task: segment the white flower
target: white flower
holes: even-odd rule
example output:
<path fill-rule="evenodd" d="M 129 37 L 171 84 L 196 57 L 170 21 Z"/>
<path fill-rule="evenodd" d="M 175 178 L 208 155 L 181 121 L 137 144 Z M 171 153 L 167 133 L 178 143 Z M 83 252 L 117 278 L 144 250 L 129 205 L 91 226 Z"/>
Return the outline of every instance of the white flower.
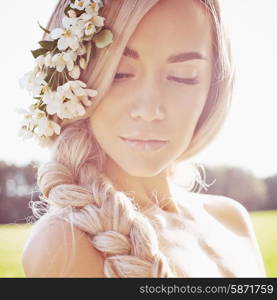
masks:
<path fill-rule="evenodd" d="M 52 136 L 55 132 L 58 136 L 60 134 L 61 128 L 58 124 L 53 121 L 47 119 L 47 117 L 43 117 L 43 118 L 39 120 L 37 124 L 38 126 L 34 129 L 34 133 L 41 137 L 42 136 Z"/>
<path fill-rule="evenodd" d="M 75 0 L 73 4 L 72 2 L 70 5 L 70 7 L 74 9 L 83 10 L 90 4 L 90 0 Z"/>
<path fill-rule="evenodd" d="M 26 109 L 20 108 L 16 108 L 14 111 L 20 114 L 23 114 L 24 115 L 22 121 L 21 119 L 20 124 L 24 126 L 24 125 L 28 127 L 28 126 L 32 129 L 34 125 L 33 115 L 33 111 L 31 110 L 27 111 Z"/>
<path fill-rule="evenodd" d="M 76 52 L 72 51 L 68 51 L 70 52 L 66 52 L 58 53 L 54 55 L 52 60 L 58 72 L 62 72 L 66 66 L 68 71 L 72 71 L 72 70 L 74 66 L 74 61 L 76 60 L 77 56 Z"/>
<path fill-rule="evenodd" d="M 93 34 L 96 30 L 95 26 L 94 25 L 91 21 L 90 21 L 86 23 L 85 30 L 85 35 L 86 35 L 88 36 Z"/>
<path fill-rule="evenodd" d="M 104 6 L 103 1 L 104 0 L 93 0 L 93 2 L 97 4 L 100 8 Z"/>
<path fill-rule="evenodd" d="M 49 92 L 44 95 L 43 94 L 42 100 L 46 105 L 46 110 L 48 114 L 52 115 L 58 113 L 61 109 L 63 100 L 57 92 L 51 91 L 49 91 Z"/>
<path fill-rule="evenodd" d="M 89 89 L 85 89 L 86 85 L 85 83 L 79 80 L 70 81 L 66 82 L 63 86 L 59 86 L 56 93 L 56 103 L 60 104 L 56 108 L 58 117 L 62 119 L 67 118 L 71 119 L 80 116 L 84 115 L 86 111 L 85 110 L 83 104 L 89 106 L 92 104 L 88 97 L 93 97 L 97 95 L 97 91 Z"/>
<path fill-rule="evenodd" d="M 83 30 L 85 25 L 83 21 L 78 18 L 69 18 L 65 16 L 62 21 L 64 28 L 56 28 L 52 30 L 50 34 L 51 38 L 55 39 L 59 39 L 58 40 L 57 46 L 60 51 L 67 49 L 69 47 L 74 51 L 78 50 L 79 44 L 79 40 L 83 35 Z"/>
<path fill-rule="evenodd" d="M 41 109 L 36 108 L 32 113 L 32 128 L 29 128 L 29 130 L 33 131 L 36 135 L 40 136 L 40 137 L 44 135 L 47 136 L 51 136 L 55 132 L 56 134 L 60 134 L 60 126 L 56 123 L 48 119 L 44 111 L 39 110 Z M 23 131 L 27 129 L 26 127 L 22 127 Z"/>
<path fill-rule="evenodd" d="M 77 65 L 75 65 L 73 69 L 69 72 L 69 75 L 74 79 L 78 79 L 80 76 L 80 67 Z"/>
<path fill-rule="evenodd" d="M 75 95 L 79 97 L 80 96 L 85 96 L 94 97 L 97 95 L 97 91 L 92 89 L 85 89 L 87 85 L 83 82 L 79 80 L 74 80 L 76 81 L 70 81 L 64 84 L 66 90 L 68 91 L 72 91 Z"/>
<path fill-rule="evenodd" d="M 86 61 L 84 57 L 81 57 L 79 63 L 81 68 L 84 69 L 85 69 L 87 65 Z"/>
<path fill-rule="evenodd" d="M 60 125 L 59 125 L 53 121 L 49 121 L 47 131 L 45 135 L 50 136 L 53 134 L 54 131 L 58 136 L 60 133 L 61 129 Z"/>
<path fill-rule="evenodd" d="M 71 9 L 67 12 L 70 18 L 76 18 L 76 12 L 73 10 Z"/>
<path fill-rule="evenodd" d="M 26 126 L 23 125 L 18 132 L 18 134 L 16 134 L 20 137 L 23 137 L 23 140 L 28 139 L 34 137 L 34 133 L 28 129 L 27 130 Z"/>
<path fill-rule="evenodd" d="M 95 16 L 98 14 L 94 14 L 84 13 L 78 18 L 81 20 L 85 21 L 89 21 L 91 19 L 93 19 L 91 18 Z"/>
<path fill-rule="evenodd" d="M 87 106 L 89 106 L 93 103 L 87 98 L 89 97 L 93 97 L 97 96 L 97 91 L 92 89 L 86 89 L 86 95 L 84 96 L 79 97 L 83 104 Z"/>
<path fill-rule="evenodd" d="M 97 96 L 98 93 L 97 90 L 90 89 L 86 89 L 86 93 L 89 97 L 93 97 Z"/>
<path fill-rule="evenodd" d="M 105 18 L 101 16 L 95 16 L 92 18 L 92 22 L 93 22 L 95 26 L 100 27 L 104 26 L 104 24 Z"/>
<path fill-rule="evenodd" d="M 94 3 L 90 3 L 86 8 L 85 10 L 87 14 L 91 15 L 92 17 L 98 14 L 99 8 L 100 8 L 99 3 L 101 1 L 94 1 Z M 102 5 L 102 0 L 101 3 Z"/>
<path fill-rule="evenodd" d="M 41 98 L 44 104 L 48 104 L 52 102 L 53 98 L 55 95 L 55 91 L 53 91 L 49 88 L 48 90 L 45 90 L 42 96 L 42 98 Z"/>
<path fill-rule="evenodd" d="M 67 82 L 61 87 L 64 92 L 65 92 L 67 97 L 69 98 L 73 96 L 83 96 L 87 93 L 86 92 L 84 88 L 86 87 L 86 83 L 83 82 L 79 80 L 75 80 L 73 81 L 69 81 Z"/>
<path fill-rule="evenodd" d="M 36 63 L 39 68 L 41 68 L 45 62 L 45 56 L 43 55 L 41 55 L 36 58 Z"/>
<path fill-rule="evenodd" d="M 78 38 L 82 38 L 83 35 L 83 31 L 85 24 L 84 20 L 80 19 L 82 18 L 70 18 L 66 16 L 62 18 L 62 22 L 63 26 L 65 29 L 71 29 Z"/>
<path fill-rule="evenodd" d="M 86 85 L 85 83 L 79 80 L 77 80 L 68 82 L 64 85 L 64 89 L 66 92 L 66 96 L 69 98 L 76 96 L 77 96 L 82 103 L 87 106 L 89 106 L 93 103 L 87 98 L 97 96 L 97 91 L 92 89 L 85 89 Z"/>
<path fill-rule="evenodd" d="M 24 139 L 30 138 L 34 136 L 34 135 L 41 136 L 46 135 L 44 136 L 49 136 L 53 135 L 54 131 L 58 136 L 60 133 L 61 127 L 56 123 L 53 121 L 48 119 L 44 111 L 41 110 L 32 105 L 29 106 L 29 111 L 26 110 L 21 108 L 19 109 L 15 109 L 15 111 L 21 114 L 24 114 L 24 118 L 21 122 L 21 127 L 18 133 L 18 136 L 23 136 Z"/>
<path fill-rule="evenodd" d="M 80 116 L 83 116 L 85 114 L 85 110 L 83 106 L 80 103 L 78 98 L 76 97 L 74 98 L 73 98 L 69 101 L 65 103 L 64 102 L 64 107 L 72 117 L 73 118 Z"/>
<path fill-rule="evenodd" d="M 93 34 L 96 30 L 95 26 L 99 27 L 103 27 L 104 25 L 105 18 L 97 15 L 98 14 L 94 14 L 84 13 L 80 16 L 80 20 L 81 19 L 85 21 L 89 21 L 85 23 L 85 35 L 87 35 L 88 36 Z"/>
<path fill-rule="evenodd" d="M 78 48 L 76 52 L 78 56 L 81 56 L 85 54 L 87 50 L 86 49 L 86 48 L 83 43 L 81 43 L 79 48 Z"/>
<path fill-rule="evenodd" d="M 33 137 L 33 132 L 32 132 L 36 123 L 33 117 L 34 107 L 33 105 L 30 105 L 29 110 L 28 112 L 27 110 L 22 108 L 18 108 L 14 109 L 14 111 L 20 114 L 22 114 L 24 115 L 21 121 L 20 122 L 21 126 L 19 132 L 18 130 L 18 135 L 19 137 L 23 137 L 23 139 L 25 139 Z"/>
<path fill-rule="evenodd" d="M 53 67 L 55 66 L 52 60 L 52 58 L 53 58 L 51 53 L 49 53 L 45 56 L 44 63 L 46 67 L 54 68 Z"/>
<path fill-rule="evenodd" d="M 61 89 L 58 91 L 59 97 L 63 98 L 62 99 L 62 104 L 59 111 L 57 113 L 58 117 L 62 119 L 65 118 L 71 119 L 77 117 L 77 116 L 81 116 L 85 114 L 85 110 L 83 106 L 80 103 L 80 101 L 78 97 L 76 97 L 73 93 L 69 98 L 69 94 L 67 94 L 65 90 Z"/>
<path fill-rule="evenodd" d="M 31 95 L 35 96 L 39 95 L 42 87 L 47 84 L 45 80 L 44 79 L 46 76 L 46 74 L 41 72 L 37 72 L 36 68 L 35 70 L 28 72 L 20 79 L 19 83 L 21 88 L 26 88 Z"/>

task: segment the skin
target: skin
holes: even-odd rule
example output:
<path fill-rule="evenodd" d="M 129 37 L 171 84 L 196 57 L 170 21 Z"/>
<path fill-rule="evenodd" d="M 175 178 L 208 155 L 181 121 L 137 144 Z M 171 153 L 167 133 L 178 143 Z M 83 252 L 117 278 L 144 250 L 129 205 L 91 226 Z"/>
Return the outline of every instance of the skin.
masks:
<path fill-rule="evenodd" d="M 142 212 L 149 218 L 156 230 L 161 251 L 168 260 L 176 277 L 262 277 L 266 276 L 262 258 L 248 211 L 239 202 L 223 196 L 184 192 L 172 186 L 167 168 L 189 145 L 194 129 L 207 97 L 211 76 L 211 37 L 208 19 L 197 5 L 198 1 L 186 0 L 160 0 L 142 20 L 126 46 L 138 51 L 141 57 L 139 61 L 123 56 L 117 72 L 130 73 L 135 76 L 114 83 L 91 118 L 91 127 L 98 141 L 109 158 L 106 165 L 106 172 L 118 188 L 134 191 L 136 204 L 142 207 L 149 207 Z M 26 277 L 103 277 L 104 260 L 100 252 L 93 247 L 87 235 L 76 227 L 73 229 L 76 238 L 72 240 L 70 224 L 59 220 L 50 221 L 46 219 L 38 224 L 25 245 L 22 257 L 22 263 Z M 118 135 L 131 134 L 137 130 L 145 133 L 152 132 L 171 140 L 166 147 L 152 153 L 132 150 L 119 139 Z M 165 61 L 167 56 L 184 51 L 198 51 L 207 57 L 206 61 L 196 60 L 168 65 Z M 159 197 L 168 197 L 172 199 L 171 206 L 166 210 L 150 205 L 152 191 L 157 191 Z M 191 77 L 198 74 L 200 84 L 194 85 L 185 85 L 166 79 L 170 74 L 180 77 Z M 70 254 L 73 246 L 76 250 L 74 254 Z"/>
<path fill-rule="evenodd" d="M 209 20 L 197 1 L 169 0 L 162 0 L 157 3 L 143 18 L 128 42 L 127 47 L 136 50 L 141 58 L 137 60 L 123 54 L 117 72 L 131 74 L 129 78 L 120 78 L 116 77 L 110 89 L 105 96 L 90 119 L 91 128 L 96 138 L 103 149 L 108 155 L 105 171 L 118 189 L 135 192 L 135 201 L 139 207 L 146 207 L 150 206 L 152 191 L 156 192 L 159 198 L 172 198 L 172 183 L 167 171 L 170 164 L 186 150 L 190 143 L 196 124 L 204 106 L 208 93 L 211 79 L 212 53 L 211 45 L 212 39 Z M 150 152 L 141 152 L 131 148 L 121 140 L 119 136 L 131 135 L 137 131 L 146 134 L 150 132 L 155 133 L 159 137 L 170 140 L 166 146 L 158 150 Z M 206 59 L 197 59 L 169 64 L 166 61 L 169 56 L 186 51 L 195 51 L 201 53 Z M 197 78 L 197 84 L 192 85 L 178 82 L 168 76 L 175 76 L 179 78 Z M 176 211 L 177 207 L 173 199 L 170 210 Z"/>

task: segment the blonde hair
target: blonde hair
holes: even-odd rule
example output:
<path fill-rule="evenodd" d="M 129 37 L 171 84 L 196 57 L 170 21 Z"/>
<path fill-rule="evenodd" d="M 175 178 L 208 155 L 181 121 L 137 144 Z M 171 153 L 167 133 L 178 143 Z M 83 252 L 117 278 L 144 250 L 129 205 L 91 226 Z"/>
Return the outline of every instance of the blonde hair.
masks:
<path fill-rule="evenodd" d="M 111 84 L 122 54 L 130 37 L 143 16 L 156 4 L 159 0 L 143 0 L 121 1 L 105 1 L 105 5 L 100 14 L 106 18 L 105 26 L 112 29 L 114 36 L 114 41 L 111 45 L 96 52 L 87 69 L 81 76 L 82 80 L 86 81 L 90 88 L 96 88 L 98 92 L 93 108 L 82 118 L 69 122 L 64 121 L 62 133 L 55 139 L 51 139 L 53 149 L 51 161 L 39 166 L 37 182 L 41 193 L 40 200 L 31 203 L 34 215 L 39 219 L 46 211 L 45 217 L 55 216 L 81 229 L 89 235 L 93 246 L 104 255 L 104 273 L 106 277 L 175 277 L 174 273 L 167 259 L 160 250 L 155 226 L 139 211 L 130 195 L 115 189 L 111 181 L 104 174 L 105 155 L 89 128 L 88 117 L 92 114 L 94 108 L 108 90 Z M 217 0 L 200 0 L 211 20 L 214 40 L 213 44 L 214 62 L 211 86 L 205 106 L 198 122 L 190 145 L 178 160 L 180 162 L 194 155 L 200 151 L 216 136 L 224 121 L 230 105 L 233 82 L 233 73 L 229 43 L 225 35 L 220 15 L 220 8 Z M 60 24 L 63 11 L 69 1 L 60 0 L 55 9 L 49 22 L 48 29 L 52 29 Z"/>

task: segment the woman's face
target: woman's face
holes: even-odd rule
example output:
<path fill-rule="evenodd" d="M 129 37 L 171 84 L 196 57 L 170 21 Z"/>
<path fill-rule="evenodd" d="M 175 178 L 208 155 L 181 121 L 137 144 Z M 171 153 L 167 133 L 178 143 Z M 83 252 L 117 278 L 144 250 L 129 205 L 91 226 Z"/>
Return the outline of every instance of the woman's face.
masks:
<path fill-rule="evenodd" d="M 100 103 L 90 119 L 91 128 L 98 142 L 108 156 L 108 163 L 118 166 L 131 176 L 150 177 L 158 174 L 166 168 L 186 150 L 190 143 L 196 124 L 204 106 L 208 93 L 211 79 L 212 39 L 209 19 L 197 0 L 161 0 L 144 16 L 129 41 L 120 62 L 113 84 Z M 168 142 L 138 143 L 126 142 L 122 137 L 129 137 L 134 139 L 155 140 L 165 140 Z"/>

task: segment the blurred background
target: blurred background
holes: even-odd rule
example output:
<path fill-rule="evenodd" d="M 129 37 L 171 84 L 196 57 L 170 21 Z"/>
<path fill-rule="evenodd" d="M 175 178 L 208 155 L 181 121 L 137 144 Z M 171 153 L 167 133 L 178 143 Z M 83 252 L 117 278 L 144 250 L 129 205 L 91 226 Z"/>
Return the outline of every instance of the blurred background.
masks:
<path fill-rule="evenodd" d="M 202 175 L 209 186 L 200 192 L 204 193 L 224 195 L 232 198 L 243 204 L 249 211 L 263 257 L 268 277 L 277 277 L 277 143 L 276 139 L 277 119 L 277 91 L 276 86 L 277 74 L 277 4 L 276 0 L 231 0 L 221 0 L 223 13 L 231 40 L 237 70 L 235 90 L 231 112 L 219 135 L 206 149 L 178 168 L 182 179 L 189 179 L 194 175 L 188 164 L 189 162 L 205 167 Z M 22 141 L 17 135 L 19 128 L 19 117 L 13 110 L 18 107 L 27 107 L 32 100 L 25 90 L 19 88 L 18 80 L 27 72 L 32 70 L 34 62 L 30 50 L 36 49 L 42 33 L 36 21 L 45 27 L 57 0 L 27 0 L 29 1 L 12 0 L 13 5 L 8 1 L 1 2 L 0 27 L 2 40 L 0 50 L 2 72 L 0 74 L 2 105 L 0 112 L 1 143 L 0 152 L 0 277 L 25 277 L 20 262 L 23 246 L 30 232 L 31 225 L 27 224 L 33 218 L 28 202 L 38 200 L 39 192 L 36 182 L 36 163 L 49 160 L 50 156 L 48 150 L 42 149 L 32 141 Z"/>

